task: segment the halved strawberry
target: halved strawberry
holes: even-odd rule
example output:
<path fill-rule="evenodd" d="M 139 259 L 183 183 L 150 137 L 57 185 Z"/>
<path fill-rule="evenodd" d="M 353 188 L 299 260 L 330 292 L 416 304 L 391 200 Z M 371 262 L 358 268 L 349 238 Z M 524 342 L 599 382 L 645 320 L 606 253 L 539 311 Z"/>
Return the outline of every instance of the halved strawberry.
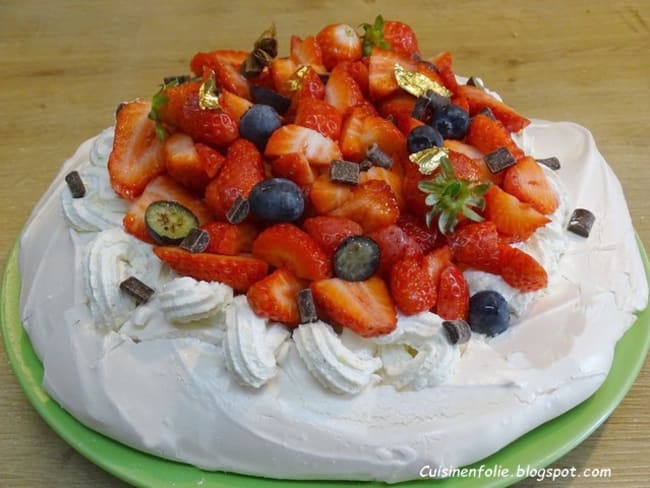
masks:
<path fill-rule="evenodd" d="M 394 303 L 386 285 L 382 279 L 377 277 L 372 277 L 365 281 L 352 282 L 336 278 L 315 281 L 310 286 L 316 304 L 320 314 L 325 315 L 329 320 L 346 327 L 363 337 L 374 337 L 392 332 L 396 328 L 397 320 L 397 315 Z"/>
<path fill-rule="evenodd" d="M 123 104 L 117 113 L 116 119 L 114 143 L 108 162 L 108 169 L 111 185 L 114 191 L 123 198 L 132 199 L 140 195 L 149 182 L 164 171 L 165 165 L 162 142 L 156 137 L 155 124 L 148 116 L 152 105 L 147 101 L 138 99 L 130 102 Z"/>
<path fill-rule="evenodd" d="M 524 292 L 536 291 L 545 288 L 548 284 L 548 277 L 546 271 L 538 261 L 528 254 L 505 243 L 499 243 L 500 259 L 500 274 L 506 283 Z"/>
<path fill-rule="evenodd" d="M 507 148 L 516 160 L 520 159 L 524 157 L 524 153 L 515 143 L 512 139 L 508 130 L 498 120 L 494 120 L 483 114 L 476 114 L 471 120 L 466 136 L 466 142 L 475 147 L 485 155 L 503 147 Z"/>
<path fill-rule="evenodd" d="M 421 247 L 416 240 L 397 225 L 393 224 L 377 230 L 368 234 L 378 245 L 380 249 L 380 259 L 379 270 L 380 274 L 388 273 L 396 262 L 406 258 L 411 258 L 417 256 L 421 256 L 423 252 Z"/>
<path fill-rule="evenodd" d="M 475 160 L 466 156 L 467 155 L 450 150 L 449 153 L 449 158 L 457 178 L 466 180 L 479 181 L 486 181 L 487 175 L 484 175 L 481 165 Z M 488 178 L 487 181 L 491 181 Z"/>
<path fill-rule="evenodd" d="M 238 139 L 228 148 L 224 164 L 217 177 L 208 184 L 205 193 L 205 201 L 218 219 L 225 219 L 226 214 L 238 196 L 247 197 L 254 185 L 265 178 L 265 174 L 261 155 L 255 146 L 250 142 L 244 139 Z"/>
<path fill-rule="evenodd" d="M 228 222 L 214 221 L 201 226 L 208 234 L 210 238 L 208 247 L 205 252 L 228 255 L 236 255 L 244 253 L 250 253 L 252 250 L 252 244 L 257 236 L 258 232 L 255 226 L 249 223 L 232 224 Z"/>
<path fill-rule="evenodd" d="M 420 126 L 425 125 L 424 122 L 414 118 L 404 113 L 396 115 L 394 122 L 400 131 L 407 137 L 412 130 Z"/>
<path fill-rule="evenodd" d="M 363 228 L 357 223 L 347 218 L 321 215 L 314 217 L 308 218 L 304 221 L 303 226 L 304 230 L 316 241 L 325 252 L 330 259 L 338 247 L 343 240 L 348 237 L 363 234 Z"/>
<path fill-rule="evenodd" d="M 452 68 L 452 55 L 447 50 L 439 54 L 434 58 L 431 61 L 435 66 L 439 75 L 443 82 L 446 88 L 455 93 L 458 91 L 458 86 L 459 86 Z"/>
<path fill-rule="evenodd" d="M 165 166 L 168 174 L 178 182 L 184 186 L 197 193 L 202 195 L 210 179 L 205 170 L 204 164 L 199 155 L 192 138 L 182 133 L 175 133 L 166 139 L 164 145 Z"/>
<path fill-rule="evenodd" d="M 180 126 L 183 115 L 183 108 L 186 102 L 190 97 L 198 95 L 201 83 L 197 82 L 187 82 L 176 86 L 170 86 L 164 89 L 162 93 L 162 99 L 166 101 L 157 109 L 157 113 L 160 120 L 168 127 L 175 128 Z"/>
<path fill-rule="evenodd" d="M 157 256 L 179 274 L 192 277 L 198 280 L 221 282 L 230 286 L 237 292 L 246 292 L 250 286 L 264 277 L 268 271 L 268 265 L 263 261 L 252 257 L 242 256 L 234 256 L 206 253 L 193 253 L 177 247 L 167 246 L 156 246 L 153 250 Z"/>
<path fill-rule="evenodd" d="M 317 34 L 316 39 L 321 49 L 323 62 L 325 66 L 328 70 L 332 70 L 338 63 L 345 61 L 354 61 L 361 58 L 362 54 L 361 49 L 361 40 L 353 27 L 347 24 L 332 24 L 325 27 Z"/>
<path fill-rule="evenodd" d="M 298 325 L 300 321 L 300 316 L 297 301 L 297 295 L 307 285 L 306 281 L 299 279 L 286 267 L 276 269 L 270 274 L 255 283 L 248 289 L 247 298 L 251 308 L 257 315 L 292 326 Z"/>
<path fill-rule="evenodd" d="M 489 108 L 493 113 L 497 119 L 501 121 L 507 130 L 511 132 L 517 132 L 530 124 L 530 120 L 524 117 L 512 108 L 491 95 L 480 88 L 469 85 L 459 85 L 457 93 L 465 97 L 468 103 L 470 115 L 474 115 L 484 108 Z"/>
<path fill-rule="evenodd" d="M 396 52 L 385 49 L 374 47 L 369 58 L 369 94 L 372 99 L 377 100 L 396 92 L 399 88 L 394 73 L 394 65 L 398 64 L 407 70 L 413 70 L 416 66 L 415 62 L 403 56 Z"/>
<path fill-rule="evenodd" d="M 305 102 L 299 103 L 294 122 L 295 124 L 313 129 L 332 140 L 337 141 L 341 131 L 342 117 L 339 111 L 334 107 L 325 101 L 316 99 L 311 99 Z"/>
<path fill-rule="evenodd" d="M 210 70 L 214 72 L 217 86 L 218 86 L 238 96 L 246 99 L 250 99 L 250 86 L 246 78 L 241 73 L 239 68 L 229 63 L 223 61 L 219 59 L 215 59 Z"/>
<path fill-rule="evenodd" d="M 541 166 L 531 157 L 526 157 L 519 160 L 516 164 L 505 171 L 503 183 L 503 189 L 509 193 L 515 196 L 520 200 L 529 204 L 538 211 L 544 214 L 549 214 L 554 212 L 559 205 L 559 201 L 555 192 L 551 186 Z"/>
<path fill-rule="evenodd" d="M 301 187 L 305 187 L 312 184 L 315 179 L 314 173 L 306 157 L 301 153 L 288 153 L 280 156 L 272 161 L 272 171 L 275 176 L 286 178 L 291 180 Z"/>
<path fill-rule="evenodd" d="M 352 191 L 352 196 L 341 205 L 328 213 L 329 215 L 345 217 L 355 221 L 361 225 L 365 232 L 370 232 L 395 223 L 399 217 L 400 212 L 397 201 L 389 185 L 383 181 L 377 180 L 370 180 L 356 186 Z"/>
<path fill-rule="evenodd" d="M 309 67 L 301 77 L 298 88 L 293 93 L 291 97 L 291 105 L 289 109 L 289 113 L 295 113 L 299 104 L 300 104 L 303 99 L 310 99 L 304 103 L 308 103 L 312 100 L 322 100 L 325 96 L 325 86 L 318 74 L 313 68 Z"/>
<path fill-rule="evenodd" d="M 425 219 L 419 219 L 414 215 L 407 213 L 401 213 L 397 225 L 402 228 L 405 233 L 416 242 L 424 253 L 428 253 L 434 249 L 443 245 L 445 241 L 444 236 L 440 234 L 436 226 L 426 227 Z"/>
<path fill-rule="evenodd" d="M 194 141 L 213 146 L 226 146 L 235 140 L 239 135 L 237 122 L 225 111 L 218 109 L 210 109 L 204 110 L 199 105 L 199 96 L 197 91 L 186 98 L 183 104 L 179 124 L 181 131 L 191 136 Z"/>
<path fill-rule="evenodd" d="M 439 285 L 441 274 L 448 266 L 452 264 L 452 252 L 448 245 L 444 245 L 424 255 L 423 262 L 424 267 L 435 284 Z"/>
<path fill-rule="evenodd" d="M 216 62 L 229 64 L 238 69 L 248 56 L 248 52 L 244 51 L 226 50 L 215 50 L 208 52 L 199 52 L 194 55 L 190 62 L 190 67 L 193 73 L 198 76 L 202 75 L 206 68 L 216 72 L 215 67 Z"/>
<path fill-rule="evenodd" d="M 515 196 L 511 195 L 495 185 L 492 185 L 485 195 L 486 206 L 484 213 L 486 218 L 494 223 L 499 233 L 504 234 L 514 240 L 526 240 L 534 233 L 536 229 L 547 224 L 550 220 L 543 214 L 534 209 L 531 205 L 519 201 Z"/>
<path fill-rule="evenodd" d="M 312 204 L 317 213 L 322 214 L 326 214 L 334 210 L 342 205 L 352 197 L 352 186 L 342 183 L 332 182 L 327 174 L 323 174 L 316 178 L 312 185 L 309 193 L 309 197 Z"/>
<path fill-rule="evenodd" d="M 400 310 L 406 314 L 411 315 L 431 309 L 436 304 L 437 296 L 437 283 L 432 280 L 424 265 L 422 256 L 408 257 L 398 261 L 392 266 L 390 274 L 390 288 L 392 296 Z"/>
<path fill-rule="evenodd" d="M 318 166 L 328 166 L 333 159 L 342 159 L 342 156 L 337 143 L 321 134 L 315 130 L 295 124 L 290 124 L 281 127 L 273 132 L 267 143 L 265 150 L 265 156 L 272 158 L 285 154 L 298 152 L 304 155 L 311 164 Z"/>
<path fill-rule="evenodd" d="M 438 289 L 438 301 L 436 307 L 436 313 L 442 318 L 448 320 L 456 320 L 461 319 L 466 320 L 468 316 L 469 306 L 469 287 L 460 269 L 452 264 L 444 269 L 441 274 Z"/>
<path fill-rule="evenodd" d="M 323 63 L 322 51 L 314 36 L 308 36 L 303 39 L 292 34 L 290 41 L 290 58 L 297 66 L 306 65 L 310 66 L 318 73 L 323 73 L 327 72 Z"/>
<path fill-rule="evenodd" d="M 311 236 L 293 224 L 281 223 L 269 227 L 260 233 L 253 243 L 252 252 L 254 257 L 261 259 L 273 266 L 278 267 L 287 266 L 297 277 L 310 280 L 318 280 L 330 277 L 332 270 L 331 263 L 325 252 Z"/>
<path fill-rule="evenodd" d="M 420 173 L 416 164 L 411 163 L 407 159 L 404 165 L 404 176 L 402 182 L 402 193 L 404 197 L 407 209 L 423 222 L 427 213 L 432 208 L 425 203 L 426 195 L 418 186 L 421 181 L 433 179 L 433 176 Z"/>
<path fill-rule="evenodd" d="M 452 233 L 447 236 L 447 239 L 454 258 L 457 262 L 476 269 L 492 273 L 498 273 L 499 267 L 499 238 L 496 225 L 490 221 L 475 223 L 468 223 L 459 227 Z"/>
<path fill-rule="evenodd" d="M 144 191 L 130 206 L 123 220 L 123 224 L 126 231 L 144 241 L 149 242 L 153 242 L 147 230 L 145 219 L 145 213 L 149 205 L 154 202 L 164 200 L 177 202 L 191 210 L 201 224 L 207 223 L 213 219 L 211 212 L 201 199 L 197 198 L 194 194 L 167 175 L 160 175 L 149 183 Z"/>
<path fill-rule="evenodd" d="M 252 102 L 227 90 L 221 90 L 220 102 L 223 109 L 238 125 L 241 117 L 253 104 Z"/>
<path fill-rule="evenodd" d="M 372 144 L 376 143 L 382 151 L 393 157 L 406 150 L 406 138 L 396 126 L 384 118 L 377 116 L 365 116 L 357 111 L 353 111 L 344 123 L 341 135 L 341 148 L 343 155 L 347 159 L 354 161 L 361 161 L 366 155 L 367 150 Z"/>
<path fill-rule="evenodd" d="M 378 102 L 377 106 L 379 114 L 383 117 L 393 116 L 396 120 L 399 116 L 404 115 L 411 117 L 416 101 L 415 97 L 404 92 L 397 92 L 385 98 Z"/>
<path fill-rule="evenodd" d="M 346 71 L 354 80 L 360 88 L 364 98 L 368 96 L 369 90 L 369 75 L 367 63 L 365 60 L 361 59 L 356 61 L 345 61 L 338 64 L 337 67 Z"/>
<path fill-rule="evenodd" d="M 204 170 L 210 179 L 214 178 L 218 173 L 225 162 L 225 158 L 219 151 L 201 143 L 195 143 L 195 150 L 196 150 Z"/>
<path fill-rule="evenodd" d="M 291 87 L 289 86 L 288 82 L 299 67 L 289 58 L 274 58 L 269 68 L 275 89 L 280 95 L 287 97 L 291 97 L 292 93 Z"/>
<path fill-rule="evenodd" d="M 344 115 L 352 108 L 362 103 L 365 99 L 362 90 L 352 76 L 346 69 L 343 64 L 334 68 L 329 78 L 325 87 L 325 95 L 324 100 L 338 110 L 340 114 Z"/>
<path fill-rule="evenodd" d="M 372 180 L 377 180 L 386 182 L 390 187 L 401 211 L 405 206 L 405 202 L 402 191 L 402 180 L 397 171 L 398 165 L 395 165 L 396 170 L 391 170 L 376 166 L 374 166 L 360 174 L 359 183 L 363 183 Z"/>

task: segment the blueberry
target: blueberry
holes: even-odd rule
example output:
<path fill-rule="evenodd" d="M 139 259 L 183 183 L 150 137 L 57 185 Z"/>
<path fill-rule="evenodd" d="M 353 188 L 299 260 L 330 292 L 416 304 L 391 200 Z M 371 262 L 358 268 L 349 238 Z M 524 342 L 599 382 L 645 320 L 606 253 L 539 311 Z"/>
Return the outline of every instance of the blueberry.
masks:
<path fill-rule="evenodd" d="M 462 139 L 465 135 L 469 126 L 470 120 L 468 112 L 453 103 L 439 108 L 435 111 L 431 121 L 428 123 L 433 127 L 446 139 Z"/>
<path fill-rule="evenodd" d="M 255 104 L 243 114 L 240 120 L 239 129 L 240 135 L 244 138 L 254 143 L 259 150 L 263 151 L 267 141 L 273 132 L 282 125 L 280 117 L 275 109 L 270 106 L 261 104 Z"/>
<path fill-rule="evenodd" d="M 281 95 L 273 90 L 265 87 L 253 85 L 251 88 L 251 94 L 253 101 L 257 104 L 267 105 L 273 107 L 279 114 L 283 114 L 290 107 L 290 99 Z"/>
<path fill-rule="evenodd" d="M 334 274 L 339 278 L 350 281 L 362 281 L 371 277 L 375 272 L 379 266 L 380 254 L 380 249 L 378 244 L 371 238 L 364 236 L 350 236 L 342 241 L 335 252 L 333 262 Z"/>
<path fill-rule="evenodd" d="M 409 154 L 415 153 L 434 146 L 442 147 L 444 142 L 441 134 L 435 129 L 429 125 L 422 125 L 415 128 L 409 133 L 407 141 Z"/>
<path fill-rule="evenodd" d="M 294 221 L 300 217 L 304 210 L 304 199 L 302 191 L 293 181 L 282 178 L 271 178 L 258 183 L 253 187 L 249 195 L 249 199 L 250 211 L 257 217 L 262 220 L 270 222 L 287 222 Z"/>
<path fill-rule="evenodd" d="M 494 336 L 503 332 L 508 328 L 510 319 L 507 302 L 501 294 L 495 291 L 489 290 L 485 290 L 475 294 L 470 298 L 469 307 L 469 314 L 468 321 L 472 330 L 490 336 Z"/>

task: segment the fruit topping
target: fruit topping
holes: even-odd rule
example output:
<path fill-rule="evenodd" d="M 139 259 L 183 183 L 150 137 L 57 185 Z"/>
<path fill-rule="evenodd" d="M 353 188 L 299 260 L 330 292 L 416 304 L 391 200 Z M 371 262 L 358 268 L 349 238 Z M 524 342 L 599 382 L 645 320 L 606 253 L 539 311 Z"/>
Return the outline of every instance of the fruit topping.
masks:
<path fill-rule="evenodd" d="M 436 304 L 437 298 L 437 282 L 428 271 L 422 256 L 416 256 L 405 258 L 396 262 L 392 267 L 390 271 L 390 289 L 393 297 L 397 305 L 402 312 L 406 314 L 414 314 L 431 309 Z"/>
<path fill-rule="evenodd" d="M 271 136 L 266 146 L 265 151 L 266 156 L 272 158 L 278 157 L 290 153 L 302 153 L 310 163 L 319 166 L 325 166 L 335 159 L 341 159 L 342 155 L 337 143 L 315 130 L 297 125 L 293 124 L 283 126 L 275 131 Z"/>
<path fill-rule="evenodd" d="M 336 277 L 350 281 L 363 281 L 371 277 L 376 271 L 379 265 L 380 259 L 380 249 L 378 244 L 372 239 L 366 236 L 351 236 L 344 239 L 340 244 L 336 250 L 333 257 L 333 270 Z"/>
<path fill-rule="evenodd" d="M 496 117 L 505 127 L 509 132 L 517 132 L 530 124 L 530 120 L 524 117 L 507 105 L 485 91 L 481 88 L 469 85 L 459 85 L 457 93 L 465 98 L 468 103 L 470 115 L 474 115 L 487 106 Z"/>
<path fill-rule="evenodd" d="M 329 174 L 330 180 L 334 182 L 343 183 L 351 185 L 355 185 L 359 183 L 360 168 L 358 163 L 341 160 L 335 160 L 331 162 L 329 169 Z"/>
<path fill-rule="evenodd" d="M 226 222 L 220 222 L 216 221 L 205 224 L 202 228 L 210 235 L 209 244 L 205 252 L 220 254 L 235 255 L 252 252 L 252 245 L 258 233 L 254 225 L 249 223 L 233 224 Z"/>
<path fill-rule="evenodd" d="M 524 292 L 536 291 L 546 287 L 548 283 L 548 277 L 546 271 L 538 261 L 527 253 L 509 245 L 504 243 L 499 243 L 500 256 L 499 273 L 507 284 Z"/>
<path fill-rule="evenodd" d="M 572 232 L 580 236 L 587 238 L 595 221 L 595 217 L 593 213 L 587 209 L 581 208 L 577 208 L 572 212 L 567 229 Z"/>
<path fill-rule="evenodd" d="M 559 200 L 554 190 L 551 186 L 541 166 L 532 157 L 524 157 L 518 161 L 515 165 L 507 170 L 504 176 L 503 183 L 503 189 L 523 202 L 529 203 L 534 208 L 538 211 L 544 214 L 549 214 L 554 212 L 559 205 Z"/>
<path fill-rule="evenodd" d="M 495 224 L 498 231 L 513 240 L 518 241 L 522 241 L 528 239 L 536 229 L 547 224 L 550 220 L 543 214 L 534 209 L 531 205 L 518 200 L 515 196 L 511 195 L 495 185 L 492 185 L 485 195 L 485 218 L 491 221 Z"/>
<path fill-rule="evenodd" d="M 441 318 L 450 320 L 467 319 L 468 315 L 469 299 L 469 287 L 465 280 L 461 270 L 456 266 L 451 264 L 442 271 L 438 287 L 438 300 L 436 308 L 436 312 Z"/>
<path fill-rule="evenodd" d="M 311 289 L 305 288 L 298 293 L 297 298 L 298 308 L 300 319 L 300 323 L 307 323 L 316 322 L 318 318 L 316 307 Z"/>
<path fill-rule="evenodd" d="M 349 197 L 339 206 L 330 211 L 329 215 L 348 218 L 360 224 L 367 233 L 395 223 L 399 217 L 400 212 L 398 203 L 392 189 L 385 181 L 377 180 L 369 180 L 354 187 Z"/>
<path fill-rule="evenodd" d="M 355 236 L 363 234 L 363 228 L 357 223 L 347 218 L 330 216 L 317 216 L 306 219 L 303 224 L 304 230 L 318 243 L 328 256 L 332 256 L 343 240 L 351 236 Z"/>
<path fill-rule="evenodd" d="M 454 104 L 450 104 L 436 109 L 430 122 L 431 125 L 441 134 L 444 139 L 462 139 L 466 133 L 470 123 L 469 114 L 462 108 Z"/>
<path fill-rule="evenodd" d="M 134 299 L 138 305 L 145 303 L 152 297 L 156 290 L 154 290 L 134 276 L 130 276 L 125 280 L 120 283 L 119 288 Z"/>
<path fill-rule="evenodd" d="M 494 223 L 489 221 L 477 223 L 470 223 L 460 226 L 452 233 L 447 236 L 448 243 L 455 261 L 471 268 L 492 273 L 498 273 L 500 256 L 498 231 Z"/>
<path fill-rule="evenodd" d="M 506 300 L 500 293 L 492 290 L 484 290 L 472 295 L 469 301 L 469 314 L 468 321 L 472 331 L 490 336 L 495 336 L 503 332 L 508 328 L 510 321 L 510 317 Z"/>
<path fill-rule="evenodd" d="M 284 114 L 289 108 L 291 101 L 290 99 L 269 88 L 262 86 L 253 85 L 251 88 L 251 95 L 255 104 L 267 105 L 273 108 L 280 115 Z"/>
<path fill-rule="evenodd" d="M 254 143 L 259 150 L 263 151 L 271 134 L 282 125 L 278 112 L 272 106 L 261 104 L 253 104 L 242 116 L 239 123 L 239 132 L 242 137 Z"/>
<path fill-rule="evenodd" d="M 174 201 L 163 201 L 152 202 L 147 208 L 145 214 L 145 223 L 150 236 L 156 243 L 164 245 L 178 244 L 185 239 L 191 230 L 199 225 L 199 221 L 190 209 Z"/>
<path fill-rule="evenodd" d="M 338 64 L 345 61 L 354 61 L 361 58 L 362 54 L 362 44 L 361 40 L 352 26 L 345 24 L 334 24 L 324 27 L 316 36 L 316 40 L 322 51 L 322 58 L 326 69 L 331 70 Z"/>
<path fill-rule="evenodd" d="M 443 138 L 439 131 L 428 125 L 422 125 L 413 129 L 409 134 L 407 140 L 408 153 L 416 153 L 435 146 L 439 147 L 443 147 Z"/>
<path fill-rule="evenodd" d="M 381 15 L 378 15 L 372 25 L 367 23 L 361 24 L 364 31 L 363 42 L 362 46 L 364 55 L 369 55 L 373 46 L 376 46 L 387 49 L 391 49 L 398 53 L 408 57 L 414 54 L 419 54 L 419 49 L 416 35 L 410 26 L 402 22 L 389 20 L 385 21 Z"/>
<path fill-rule="evenodd" d="M 273 175 L 289 179 L 301 187 L 308 187 L 314 182 L 315 178 L 314 172 L 308 161 L 304 155 L 296 152 L 284 154 L 277 158 L 272 163 L 272 171 Z"/>
<path fill-rule="evenodd" d="M 504 147 L 508 149 L 514 158 L 517 160 L 524 156 L 523 151 L 515 143 L 511 137 L 510 133 L 499 120 L 494 120 L 483 114 L 478 114 L 472 117 L 466 136 L 465 142 L 474 147 L 484 154 L 490 153 Z"/>
<path fill-rule="evenodd" d="M 202 229 L 198 228 L 194 228 L 190 230 L 187 236 L 183 239 L 179 245 L 179 247 L 190 252 L 198 253 L 206 251 L 209 245 L 210 241 L 210 237 L 209 233 Z"/>
<path fill-rule="evenodd" d="M 450 343 L 459 345 L 467 343 L 471 337 L 471 329 L 469 323 L 465 320 L 447 320 L 443 321 L 442 325 L 445 331 L 447 337 Z"/>
<path fill-rule="evenodd" d="M 268 222 L 289 222 L 297 220 L 302 216 L 305 206 L 303 194 L 299 186 L 291 180 L 283 178 L 270 178 L 257 183 L 252 189 L 249 195 L 250 210 L 258 219 Z"/>
<path fill-rule="evenodd" d="M 489 170 L 493 173 L 497 173 L 502 171 L 514 165 L 516 161 L 510 152 L 506 147 L 502 147 L 485 155 L 484 158 Z"/>
<path fill-rule="evenodd" d="M 202 193 L 210 180 L 205 163 L 201 158 L 192 138 L 182 133 L 175 133 L 166 139 L 164 143 L 164 148 L 165 168 L 168 175 L 187 188 L 198 193 Z"/>
<path fill-rule="evenodd" d="M 72 197 L 76 199 L 85 197 L 86 192 L 86 188 L 77 170 L 73 170 L 66 175 L 65 178 L 66 183 L 71 193 Z"/>
<path fill-rule="evenodd" d="M 247 299 L 252 309 L 257 315 L 292 326 L 299 325 L 300 319 L 297 298 L 298 293 L 305 287 L 305 281 L 298 278 L 287 268 L 282 267 L 277 269 L 270 274 L 253 284 L 247 291 Z"/>

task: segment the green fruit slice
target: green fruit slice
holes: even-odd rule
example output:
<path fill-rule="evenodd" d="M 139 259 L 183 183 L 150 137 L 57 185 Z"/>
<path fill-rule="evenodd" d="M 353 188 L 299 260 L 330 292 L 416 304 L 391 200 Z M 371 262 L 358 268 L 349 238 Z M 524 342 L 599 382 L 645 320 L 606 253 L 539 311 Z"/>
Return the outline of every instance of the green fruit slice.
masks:
<path fill-rule="evenodd" d="M 149 205 L 145 213 L 145 221 L 148 232 L 155 242 L 162 245 L 177 245 L 187 236 L 192 229 L 198 227 L 199 223 L 197 217 L 186 207 L 174 201 L 156 201 Z"/>

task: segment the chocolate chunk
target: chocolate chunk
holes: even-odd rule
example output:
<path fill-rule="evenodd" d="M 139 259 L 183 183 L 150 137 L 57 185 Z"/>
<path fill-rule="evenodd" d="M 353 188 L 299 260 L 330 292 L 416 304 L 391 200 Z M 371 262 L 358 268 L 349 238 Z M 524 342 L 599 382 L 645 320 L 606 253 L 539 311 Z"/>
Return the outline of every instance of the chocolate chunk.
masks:
<path fill-rule="evenodd" d="M 154 290 L 135 277 L 131 276 L 120 283 L 119 288 L 135 299 L 135 300 L 138 305 L 148 301 L 154 293 Z"/>
<path fill-rule="evenodd" d="M 374 166 L 372 161 L 369 160 L 371 159 L 365 158 L 359 163 L 359 171 L 362 172 L 367 171 Z"/>
<path fill-rule="evenodd" d="M 488 117 L 493 120 L 496 120 L 496 117 L 493 112 L 489 107 L 484 107 L 477 113 L 483 115 L 484 115 Z"/>
<path fill-rule="evenodd" d="M 330 77 L 330 73 L 319 73 L 318 75 L 321 80 L 323 84 L 327 84 L 328 81 Z"/>
<path fill-rule="evenodd" d="M 485 161 L 487 165 L 489 170 L 493 173 L 497 173 L 515 164 L 516 162 L 514 158 L 508 149 L 503 147 L 486 155 L 485 156 Z"/>
<path fill-rule="evenodd" d="M 558 170 L 562 167 L 561 166 L 559 159 L 556 157 L 551 157 L 547 158 L 541 159 L 536 159 L 536 161 L 540 164 L 542 164 L 553 170 Z"/>
<path fill-rule="evenodd" d="M 595 216 L 591 211 L 581 208 L 576 208 L 571 215 L 567 229 L 572 232 L 583 237 L 587 238 L 595 221 Z"/>
<path fill-rule="evenodd" d="M 392 167 L 393 163 L 393 159 L 379 147 L 377 143 L 373 143 L 366 151 L 366 158 L 376 165 L 383 168 L 388 169 Z"/>
<path fill-rule="evenodd" d="M 417 99 L 414 107 L 411 113 L 411 117 L 421 121 L 425 119 L 429 108 L 431 103 L 431 100 L 425 96 L 422 96 Z"/>
<path fill-rule="evenodd" d="M 193 253 L 200 253 L 206 250 L 209 244 L 210 240 L 210 236 L 207 231 L 197 228 L 192 228 L 188 234 L 179 245 L 179 247 Z"/>
<path fill-rule="evenodd" d="M 65 176 L 65 180 L 71 192 L 73 198 L 81 198 L 85 196 L 86 190 L 85 186 L 77 170 L 73 170 Z"/>
<path fill-rule="evenodd" d="M 479 88 L 483 90 L 485 89 L 485 86 L 483 82 L 480 78 L 471 76 L 467 81 L 466 84 L 472 86 Z"/>
<path fill-rule="evenodd" d="M 451 344 L 463 344 L 469 342 L 471 335 L 471 329 L 468 323 L 464 320 L 445 320 L 442 324 L 445 330 L 448 339 Z"/>
<path fill-rule="evenodd" d="M 316 309 L 312 294 L 311 289 L 307 288 L 302 290 L 298 293 L 297 298 L 300 320 L 301 323 L 305 323 L 314 322 L 318 320 Z"/>
<path fill-rule="evenodd" d="M 238 224 L 244 221 L 248 215 L 250 211 L 249 203 L 247 199 L 239 194 L 228 211 L 226 215 L 226 219 L 232 224 Z"/>
<path fill-rule="evenodd" d="M 333 160 L 330 165 L 330 170 L 329 175 L 331 181 L 355 185 L 359 183 L 359 164 L 354 162 L 339 160 Z"/>
<path fill-rule="evenodd" d="M 176 76 L 168 76 L 163 78 L 163 83 L 166 85 L 174 83 L 175 84 L 179 85 L 190 81 L 191 77 L 188 75 L 178 75 Z"/>

